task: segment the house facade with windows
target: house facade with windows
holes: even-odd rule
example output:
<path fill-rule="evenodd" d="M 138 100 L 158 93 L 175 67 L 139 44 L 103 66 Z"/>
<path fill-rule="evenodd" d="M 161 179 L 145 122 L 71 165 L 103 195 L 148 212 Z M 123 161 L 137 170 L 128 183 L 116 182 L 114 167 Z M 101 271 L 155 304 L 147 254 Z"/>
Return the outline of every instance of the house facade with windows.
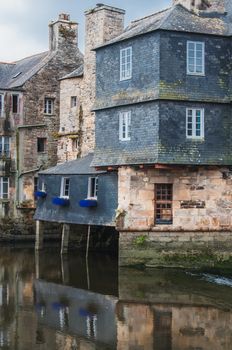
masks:
<path fill-rule="evenodd" d="M 177 265 L 186 254 L 195 261 L 218 261 L 231 259 L 232 235 L 232 205 L 231 106 L 231 95 L 232 9 L 229 1 L 196 1 L 181 0 L 174 1 L 171 8 L 132 22 L 121 35 L 96 48 L 96 100 L 94 109 L 96 114 L 96 132 L 94 158 L 92 164 L 99 170 L 113 169 L 118 172 L 118 205 L 117 226 L 120 236 L 120 264 L 144 263 L 150 265 L 169 264 L 171 258 Z"/>
<path fill-rule="evenodd" d="M 77 46 L 77 23 L 70 20 L 70 16 L 66 14 L 60 14 L 58 20 L 50 23 L 49 28 L 49 51 L 25 58 L 13 63 L 0 63 L 0 173 L 0 216 L 22 217 L 35 207 L 34 191 L 37 189 L 38 171 L 56 165 L 57 161 L 57 135 L 59 131 L 60 78 L 82 65 L 83 57 Z"/>

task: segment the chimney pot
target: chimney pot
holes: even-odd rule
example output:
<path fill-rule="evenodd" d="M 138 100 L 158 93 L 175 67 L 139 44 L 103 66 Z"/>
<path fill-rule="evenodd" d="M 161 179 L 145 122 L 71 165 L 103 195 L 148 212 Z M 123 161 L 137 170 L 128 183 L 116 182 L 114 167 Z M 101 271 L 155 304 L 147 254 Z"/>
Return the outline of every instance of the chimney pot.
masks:
<path fill-rule="evenodd" d="M 62 13 L 60 14 L 59 15 L 59 20 L 63 20 L 70 21 L 70 15 L 68 14 Z"/>

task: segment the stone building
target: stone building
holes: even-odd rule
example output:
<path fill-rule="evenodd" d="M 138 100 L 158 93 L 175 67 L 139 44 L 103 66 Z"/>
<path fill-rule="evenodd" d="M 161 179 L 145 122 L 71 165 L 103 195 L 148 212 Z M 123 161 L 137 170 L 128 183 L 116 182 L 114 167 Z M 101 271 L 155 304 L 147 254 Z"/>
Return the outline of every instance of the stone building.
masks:
<path fill-rule="evenodd" d="M 58 20 L 49 24 L 49 51 L 32 56 L 13 63 L 0 63 L 0 151 L 1 155 L 0 178 L 0 216 L 19 217 L 27 211 L 34 208 L 34 191 L 37 186 L 38 171 L 57 164 L 57 135 L 59 131 L 60 78 L 81 66 L 83 61 L 83 56 L 77 47 L 77 23 L 70 20 L 70 16 L 66 14 L 60 14 Z"/>
<path fill-rule="evenodd" d="M 186 257 L 184 263 L 192 265 L 192 261 L 208 264 L 231 259 L 232 230 L 231 153 L 231 62 L 232 44 L 231 40 L 232 24 L 230 17 L 232 13 L 230 1 L 181 1 L 173 1 L 173 7 L 132 22 L 122 34 L 107 43 L 96 48 L 96 102 L 94 107 L 96 114 L 96 144 L 93 165 L 99 170 L 108 169 L 118 171 L 118 214 L 117 226 L 120 236 L 120 265 L 142 263 L 149 265 L 181 264 Z"/>
<path fill-rule="evenodd" d="M 175 0 L 170 8 L 134 21 L 118 35 L 96 43 L 96 67 L 92 51 L 85 56 L 84 68 L 64 77 L 60 85 L 64 87 L 64 112 L 61 111 L 61 132 L 67 132 L 71 135 L 69 145 L 61 151 L 60 161 L 68 160 L 92 149 L 94 132 L 95 136 L 94 156 L 91 166 L 97 170 L 118 176 L 118 188 L 111 192 L 119 195 L 114 224 L 119 232 L 119 261 L 121 265 L 133 264 L 158 265 L 183 264 L 192 266 L 192 262 L 203 264 L 216 264 L 222 261 L 231 262 L 232 226 L 231 218 L 232 202 L 231 190 L 232 176 L 230 101 L 231 97 L 231 42 L 232 24 L 230 18 L 232 11 L 230 2 Z M 67 108 L 78 93 L 87 95 L 95 113 L 95 125 L 90 107 L 83 121 L 80 117 L 81 96 L 76 109 L 79 115 L 74 124 L 67 119 Z M 104 5 L 99 6 L 87 13 L 87 48 L 93 27 L 97 32 L 102 23 L 97 16 L 110 9 Z M 50 217 L 60 219 L 61 211 L 54 208 L 51 202 L 43 199 L 35 216 L 37 220 L 48 221 Z M 74 223 L 70 216 L 79 209 L 72 206 L 61 219 L 64 224 Z M 88 209 L 84 217 L 86 224 L 95 222 L 92 209 Z M 70 202 L 76 194 L 75 186 L 69 182 Z M 62 194 L 63 182 L 61 175 L 55 192 Z M 115 16 L 121 21 L 123 10 L 112 9 Z M 105 192 L 104 180 L 97 190 Z M 73 147 L 73 137 L 77 139 L 75 153 Z M 108 201 L 108 191 L 103 200 Z M 78 214 L 75 223 L 80 224 Z M 63 141 L 68 142 L 65 134 Z M 51 188 L 55 190 L 55 181 Z M 113 209 L 109 204 L 109 212 Z"/>
<path fill-rule="evenodd" d="M 124 17 L 125 11 L 114 7 L 101 4 L 97 4 L 96 7 L 85 12 L 85 39 L 84 62 L 81 66 L 61 79 L 60 90 L 61 97 L 60 110 L 60 123 L 58 153 L 58 162 L 62 162 L 72 160 L 78 157 L 86 156 L 89 152 L 93 152 L 95 144 L 95 114 L 92 110 L 95 100 L 96 78 L 96 62 L 94 49 L 97 45 L 101 45 L 123 32 L 124 26 Z"/>

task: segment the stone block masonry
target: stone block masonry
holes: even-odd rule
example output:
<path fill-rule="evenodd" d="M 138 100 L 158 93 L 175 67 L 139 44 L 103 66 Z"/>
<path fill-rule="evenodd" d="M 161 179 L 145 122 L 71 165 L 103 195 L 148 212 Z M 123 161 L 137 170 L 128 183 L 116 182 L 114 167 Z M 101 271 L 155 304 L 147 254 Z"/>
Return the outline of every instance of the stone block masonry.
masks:
<path fill-rule="evenodd" d="M 214 167 L 172 167 L 165 169 L 155 169 L 149 168 L 141 170 L 130 167 L 120 167 L 119 172 L 119 202 L 117 228 L 120 233 L 120 255 L 119 259 L 120 265 L 128 265 L 141 264 L 158 266 L 159 265 L 166 266 L 170 265 L 177 266 L 218 266 L 232 262 L 232 207 L 231 174 L 228 168 Z M 155 193 L 156 184 L 171 184 L 173 189 L 172 204 L 172 222 L 165 224 L 156 222 L 157 208 Z"/>

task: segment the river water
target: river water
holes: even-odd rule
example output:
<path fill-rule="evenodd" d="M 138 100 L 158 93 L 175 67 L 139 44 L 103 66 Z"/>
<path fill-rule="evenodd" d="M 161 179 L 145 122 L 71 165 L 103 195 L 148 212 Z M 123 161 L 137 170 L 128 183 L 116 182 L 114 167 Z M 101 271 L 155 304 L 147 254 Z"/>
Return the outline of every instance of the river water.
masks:
<path fill-rule="evenodd" d="M 232 350 L 232 278 L 205 273 L 195 273 L 183 271 L 150 269 L 145 271 L 125 268 L 117 270 L 117 259 L 107 256 L 91 255 L 87 264 L 85 258 L 78 253 L 70 253 L 68 257 L 62 259 L 55 248 L 49 249 L 35 256 L 33 249 L 20 249 L 0 248 L 0 349 L 31 350 L 36 349 L 45 350 L 117 350 Z"/>

